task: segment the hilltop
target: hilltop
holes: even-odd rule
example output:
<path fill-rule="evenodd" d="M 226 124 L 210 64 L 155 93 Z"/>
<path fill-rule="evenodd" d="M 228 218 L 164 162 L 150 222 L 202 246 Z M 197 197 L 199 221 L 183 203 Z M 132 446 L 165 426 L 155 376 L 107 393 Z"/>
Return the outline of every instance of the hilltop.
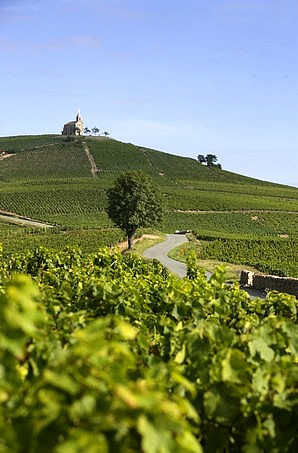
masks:
<path fill-rule="evenodd" d="M 159 230 L 170 233 L 178 229 L 192 229 L 200 239 L 212 239 L 273 240 L 286 243 L 297 239 L 298 189 L 254 179 L 217 168 L 208 168 L 191 158 L 181 157 L 103 137 L 77 137 L 73 139 L 55 135 L 0 137 L 0 153 L 11 156 L 0 160 L 0 210 L 12 212 L 22 216 L 49 223 L 56 226 L 51 232 L 43 233 L 32 231 L 26 235 L 26 244 L 32 247 L 40 243 L 53 247 L 61 247 L 67 243 L 80 245 L 89 249 L 105 244 L 111 244 L 123 238 L 123 233 L 113 227 L 105 212 L 106 189 L 112 185 L 119 172 L 131 169 L 140 169 L 152 177 L 164 195 L 168 211 Z M 22 248 L 20 236 L 24 244 L 24 230 L 6 223 L 0 223 L 0 233 L 4 241 L 4 250 L 11 251 Z"/>

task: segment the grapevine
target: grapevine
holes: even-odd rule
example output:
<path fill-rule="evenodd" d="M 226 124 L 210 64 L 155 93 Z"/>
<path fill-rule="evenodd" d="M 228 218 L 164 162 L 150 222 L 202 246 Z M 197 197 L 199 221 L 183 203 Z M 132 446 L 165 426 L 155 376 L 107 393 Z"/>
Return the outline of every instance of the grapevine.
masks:
<path fill-rule="evenodd" d="M 236 285 L 230 287 L 225 284 L 225 268 L 219 267 L 208 282 L 190 257 L 189 278 L 179 279 L 168 273 L 157 261 L 147 262 L 134 256 L 102 249 L 89 255 L 83 254 L 80 249 L 69 247 L 61 252 L 52 252 L 44 248 L 7 258 L 1 257 L 0 300 L 0 344 L 1 378 L 0 387 L 1 405 L 0 422 L 2 451 L 28 452 L 103 451 L 159 453 L 178 451 L 188 452 L 267 451 L 295 452 L 298 443 L 296 423 L 298 413 L 297 394 L 297 301 L 295 297 L 271 292 L 264 301 L 252 299 Z"/>

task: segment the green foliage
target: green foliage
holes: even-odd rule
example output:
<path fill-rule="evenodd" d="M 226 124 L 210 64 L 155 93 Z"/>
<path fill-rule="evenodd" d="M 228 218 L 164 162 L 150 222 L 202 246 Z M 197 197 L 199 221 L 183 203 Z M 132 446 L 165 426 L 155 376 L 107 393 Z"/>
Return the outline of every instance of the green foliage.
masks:
<path fill-rule="evenodd" d="M 167 187 L 163 189 L 165 194 L 168 206 L 173 211 L 179 210 L 184 211 L 198 211 L 202 210 L 210 212 L 215 211 L 227 211 L 240 210 L 244 211 L 257 210 L 265 211 L 269 210 L 276 211 L 298 212 L 297 198 L 287 197 L 286 199 L 283 195 L 283 192 L 276 191 L 274 196 L 263 194 L 261 190 L 256 190 L 255 196 L 250 190 L 249 193 L 245 193 L 246 188 L 242 190 L 242 194 L 237 191 L 237 184 L 234 193 L 234 185 L 230 184 L 229 187 L 225 186 L 225 190 L 219 191 L 213 191 L 212 186 L 212 180 L 204 188 L 195 190 L 190 183 L 184 187 L 180 184 L 174 187 Z M 205 170 L 210 172 L 210 169 Z"/>
<path fill-rule="evenodd" d="M 57 229 L 43 231 L 31 229 L 27 229 L 24 231 L 17 230 L 12 233 L 0 235 L 3 241 L 3 254 L 8 255 L 33 251 L 39 247 L 44 247 L 58 251 L 68 246 L 78 246 L 86 253 L 90 253 L 105 245 L 110 247 L 126 239 L 125 234 L 119 228 L 109 228 L 105 229 L 95 228 L 89 229 L 72 229 L 65 231 Z"/>
<path fill-rule="evenodd" d="M 39 233 L 22 229 L 17 233 L 0 223 L 0 239 L 4 244 L 5 253 L 24 250 L 27 245 L 32 251 L 39 243 L 54 249 L 70 244 L 78 244 L 91 251 L 93 240 L 95 249 L 99 245 L 110 244 L 113 236 L 117 242 L 120 233 L 114 235 L 113 225 L 106 213 L 107 198 L 106 193 L 120 172 L 128 170 L 141 170 L 151 177 L 162 193 L 167 208 L 160 228 L 164 232 L 187 229 L 195 230 L 201 237 L 212 238 L 261 239 L 287 235 L 289 240 L 297 238 L 298 189 L 256 180 L 213 167 L 207 168 L 193 159 L 168 154 L 101 137 L 76 137 L 71 140 L 59 135 L 41 135 L 37 136 L 0 137 L 0 152 L 12 152 L 14 156 L 0 160 L 0 210 L 14 212 L 20 215 L 56 225 L 55 233 Z M 288 257 L 287 249 L 278 246 L 280 264 L 276 266 L 262 261 L 265 270 L 272 269 L 291 276 L 293 265 L 290 261 L 285 267 Z M 86 142 L 99 170 L 96 179 L 92 177 L 90 164 L 81 141 Z M 95 228 L 103 239 L 95 240 Z"/>
<path fill-rule="evenodd" d="M 66 187 L 58 186 L 49 188 L 46 190 L 32 187 L 28 188 L 23 186 L 19 187 L 15 190 L 1 194 L 0 208 L 3 210 L 10 210 L 19 214 L 38 219 L 51 219 L 54 224 L 56 216 L 68 214 L 70 216 L 76 216 L 83 213 L 92 213 L 104 211 L 106 203 L 106 195 L 104 190 L 97 186 L 92 188 L 85 185 L 70 185 Z"/>
<path fill-rule="evenodd" d="M 194 213 L 184 212 L 167 212 L 162 226 L 169 231 L 175 231 L 175 229 L 191 229 L 201 236 L 249 238 L 275 238 L 281 235 L 286 235 L 293 238 L 298 237 L 298 213 L 272 213 L 252 212 L 248 213 L 244 212 L 198 212 Z"/>
<path fill-rule="evenodd" d="M 298 371 L 297 302 L 295 297 L 273 292 L 264 300 L 253 300 L 236 286 L 229 287 L 224 284 L 224 269 L 219 267 L 208 283 L 197 271 L 191 258 L 192 278 L 179 279 L 167 273 L 158 262 L 147 263 L 130 254 L 125 256 L 105 249 L 86 257 L 77 249 L 69 248 L 63 252 L 52 253 L 44 249 L 25 256 L 3 261 L 0 282 L 0 391 L 1 407 L 0 412 L 1 452 L 78 452 L 82 451 L 163 453 L 180 452 L 203 452 L 272 451 L 295 452 L 298 441 L 296 423 L 298 413 L 297 384 Z"/>
<path fill-rule="evenodd" d="M 218 160 L 216 155 L 210 154 L 205 155 L 207 156 L 202 155 L 198 155 L 197 159 L 199 163 L 203 164 L 206 163 L 207 167 L 212 167 L 216 166 L 219 168 L 221 168 L 221 166 L 220 164 L 216 164 L 214 163 Z"/>
<path fill-rule="evenodd" d="M 197 258 L 196 254 L 194 250 L 191 250 L 187 255 L 186 260 L 187 270 L 186 274 L 189 279 L 197 279 L 199 278 L 204 279 L 206 274 L 205 269 L 202 269 L 198 268 L 196 264 Z"/>
<path fill-rule="evenodd" d="M 4 137 L 0 137 L 0 150 L 3 151 L 16 153 L 36 147 L 43 146 L 51 146 L 56 143 L 60 143 L 64 141 L 65 137 L 55 135 L 47 134 L 42 135 L 32 135 L 18 136 Z"/>
<path fill-rule="evenodd" d="M 189 229 L 193 230 L 198 240 L 196 244 L 199 259 L 211 260 L 251 266 L 265 273 L 291 277 L 298 277 L 297 259 L 298 251 L 297 233 L 298 229 L 298 217 L 296 213 L 283 214 L 274 212 L 270 213 L 259 212 L 241 213 L 223 213 L 212 212 L 214 213 L 166 213 L 163 223 L 163 229 L 170 231 Z M 185 261 L 182 255 L 180 258 Z"/>
<path fill-rule="evenodd" d="M 65 141 L 61 141 L 54 143 L 50 146 L 45 145 L 22 151 L 17 153 L 11 157 L 3 160 L 0 167 L 0 178 L 5 181 L 20 180 L 40 180 L 44 178 L 62 178 L 91 177 L 90 166 L 88 159 L 81 143 L 77 141 L 69 143 Z"/>
<path fill-rule="evenodd" d="M 103 172 L 111 172 L 116 173 L 120 171 L 135 170 L 141 170 L 147 173 L 152 173 L 150 165 L 139 148 L 131 144 L 126 144 L 113 140 L 99 139 L 101 140 L 87 139 L 88 146 L 95 160 L 98 167 Z"/>
<path fill-rule="evenodd" d="M 132 246 L 131 242 L 135 233 L 137 228 L 143 228 L 156 225 L 161 220 L 163 212 L 162 199 L 159 193 L 148 176 L 144 173 L 140 171 L 131 171 L 121 174 L 115 181 L 114 186 L 108 190 L 108 206 L 107 211 L 109 216 L 117 226 L 123 229 L 127 234 L 128 238 L 129 248 Z"/>
<path fill-rule="evenodd" d="M 270 240 L 236 239 L 230 239 L 226 238 L 216 239 L 201 242 L 201 249 L 199 255 L 200 259 L 214 259 L 226 262 L 244 264 L 254 267 L 262 272 L 275 275 L 294 277 L 298 277 L 298 265 L 297 261 L 298 251 L 298 241 L 287 239 Z"/>

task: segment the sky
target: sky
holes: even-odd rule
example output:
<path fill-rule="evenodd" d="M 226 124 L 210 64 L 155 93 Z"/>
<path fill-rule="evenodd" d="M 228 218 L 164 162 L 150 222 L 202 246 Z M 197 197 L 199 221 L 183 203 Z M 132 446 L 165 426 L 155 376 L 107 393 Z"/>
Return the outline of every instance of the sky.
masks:
<path fill-rule="evenodd" d="M 64 123 L 74 120 L 79 108 L 85 125 L 109 132 L 112 138 L 178 155 L 196 158 L 200 154 L 215 154 L 223 169 L 264 180 L 298 187 L 298 0 L 0 0 L 0 136 L 54 133 L 60 134 Z"/>

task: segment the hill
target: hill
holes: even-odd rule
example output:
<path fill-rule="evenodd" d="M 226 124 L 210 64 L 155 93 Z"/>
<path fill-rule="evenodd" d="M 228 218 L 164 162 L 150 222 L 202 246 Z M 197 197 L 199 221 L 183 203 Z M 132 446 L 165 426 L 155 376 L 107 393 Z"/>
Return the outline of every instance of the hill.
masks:
<path fill-rule="evenodd" d="M 77 244 L 88 250 L 123 239 L 123 233 L 113 227 L 105 212 L 106 190 L 121 171 L 138 168 L 149 174 L 160 187 L 167 204 L 167 212 L 160 231 L 171 232 L 177 229 L 192 229 L 200 240 L 207 240 L 212 243 L 214 239 L 226 240 L 273 241 L 278 250 L 286 244 L 296 254 L 298 201 L 298 189 L 262 181 L 232 173 L 218 168 L 207 168 L 194 159 L 181 157 L 103 137 L 81 137 L 74 140 L 54 135 L 0 137 L 0 153 L 4 154 L 0 162 L 0 210 L 12 212 L 57 226 L 46 232 L 29 229 L 21 229 L 16 226 L 0 223 L 0 232 L 6 253 L 42 244 L 54 249 L 69 244 Z M 279 273 L 297 274 L 295 269 L 284 270 Z M 91 164 L 98 170 L 91 172 Z M 266 259 L 259 257 L 255 261 Z"/>

